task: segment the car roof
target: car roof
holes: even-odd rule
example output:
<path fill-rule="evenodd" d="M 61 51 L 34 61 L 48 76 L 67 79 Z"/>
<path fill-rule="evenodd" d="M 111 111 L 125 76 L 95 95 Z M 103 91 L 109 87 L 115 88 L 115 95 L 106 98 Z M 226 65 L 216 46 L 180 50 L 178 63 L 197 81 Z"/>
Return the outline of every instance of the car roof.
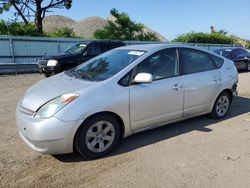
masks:
<path fill-rule="evenodd" d="M 241 47 L 227 47 L 225 48 L 219 48 L 214 50 L 214 51 L 216 50 L 220 51 L 219 50 L 221 51 L 229 50 L 233 51 L 231 50 L 241 49 L 245 49 Z"/>
<path fill-rule="evenodd" d="M 82 43 L 124 43 L 122 41 L 116 40 L 86 40 L 82 41 Z"/>
<path fill-rule="evenodd" d="M 164 43 L 160 43 L 158 44 L 143 44 L 133 45 L 129 45 L 117 48 L 115 49 L 124 50 L 130 50 L 147 51 L 153 51 L 160 50 L 166 48 L 180 48 L 182 47 L 189 48 L 202 50 L 204 51 L 203 49 L 197 48 L 193 46 L 191 46 L 180 44 Z"/>

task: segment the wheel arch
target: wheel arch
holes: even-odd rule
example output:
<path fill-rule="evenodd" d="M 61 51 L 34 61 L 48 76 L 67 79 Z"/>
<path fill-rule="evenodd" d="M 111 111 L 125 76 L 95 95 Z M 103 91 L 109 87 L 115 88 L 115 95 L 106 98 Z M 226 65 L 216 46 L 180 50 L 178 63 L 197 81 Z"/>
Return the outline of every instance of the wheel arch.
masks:
<path fill-rule="evenodd" d="M 227 88 L 225 89 L 224 89 L 218 93 L 216 97 L 215 97 L 213 102 L 210 108 L 209 113 L 211 113 L 213 109 L 214 103 L 215 105 L 216 100 L 223 92 L 227 92 L 229 94 L 230 98 L 230 104 L 232 101 L 233 97 L 233 93 L 231 89 Z"/>
<path fill-rule="evenodd" d="M 230 98 L 230 102 L 232 102 L 233 97 L 233 93 L 232 90 L 227 88 L 228 89 L 225 89 L 221 92 L 220 93 L 217 97 L 222 93 L 225 92 L 229 94 Z"/>
<path fill-rule="evenodd" d="M 123 121 L 121 117 L 117 114 L 113 112 L 109 111 L 100 111 L 102 112 L 98 112 L 91 115 L 86 118 L 77 129 L 74 136 L 73 143 L 73 148 L 75 149 L 74 147 L 76 139 L 77 134 L 79 130 L 80 130 L 84 123 L 90 119 L 95 117 L 99 115 L 110 115 L 116 118 L 119 122 L 119 123 L 121 130 L 120 138 L 121 140 L 124 136 L 125 132 L 125 126 Z"/>

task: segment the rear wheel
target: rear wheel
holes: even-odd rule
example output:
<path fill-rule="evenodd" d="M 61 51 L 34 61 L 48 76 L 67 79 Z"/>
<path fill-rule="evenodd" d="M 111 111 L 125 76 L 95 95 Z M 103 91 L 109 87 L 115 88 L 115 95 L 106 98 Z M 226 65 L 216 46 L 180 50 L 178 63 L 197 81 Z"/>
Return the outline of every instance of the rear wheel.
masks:
<path fill-rule="evenodd" d="M 99 158 L 109 153 L 117 144 L 120 138 L 120 134 L 121 132 L 119 122 L 114 116 L 107 114 L 101 114 L 103 115 L 98 115 L 91 118 L 85 122 L 84 122 L 80 128 L 77 132 L 75 139 L 75 147 L 76 149 L 83 157 L 91 159 Z"/>
<path fill-rule="evenodd" d="M 220 119 L 225 117 L 230 107 L 231 99 L 230 95 L 226 92 L 224 92 L 220 94 L 216 100 L 211 113 L 211 116 L 216 119 Z"/>

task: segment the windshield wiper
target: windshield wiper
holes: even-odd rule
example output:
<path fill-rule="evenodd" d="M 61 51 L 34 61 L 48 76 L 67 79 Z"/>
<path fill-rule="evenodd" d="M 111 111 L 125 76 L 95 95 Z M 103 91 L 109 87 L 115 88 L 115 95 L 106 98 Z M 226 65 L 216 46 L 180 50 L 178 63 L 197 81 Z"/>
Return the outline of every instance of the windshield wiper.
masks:
<path fill-rule="evenodd" d="M 93 80 L 90 76 L 84 73 L 79 74 L 81 75 L 81 78 L 91 80 Z"/>

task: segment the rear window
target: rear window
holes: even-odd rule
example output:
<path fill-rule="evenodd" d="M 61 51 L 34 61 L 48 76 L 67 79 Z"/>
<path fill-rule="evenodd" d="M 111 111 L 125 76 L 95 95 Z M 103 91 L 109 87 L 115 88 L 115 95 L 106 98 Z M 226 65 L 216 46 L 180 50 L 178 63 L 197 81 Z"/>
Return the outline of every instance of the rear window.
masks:
<path fill-rule="evenodd" d="M 182 48 L 179 50 L 179 54 L 181 67 L 183 74 L 188 74 L 201 72 L 208 71 L 216 69 L 216 67 L 212 60 L 209 56 L 210 55 L 202 51 L 191 49 L 186 48 Z"/>

